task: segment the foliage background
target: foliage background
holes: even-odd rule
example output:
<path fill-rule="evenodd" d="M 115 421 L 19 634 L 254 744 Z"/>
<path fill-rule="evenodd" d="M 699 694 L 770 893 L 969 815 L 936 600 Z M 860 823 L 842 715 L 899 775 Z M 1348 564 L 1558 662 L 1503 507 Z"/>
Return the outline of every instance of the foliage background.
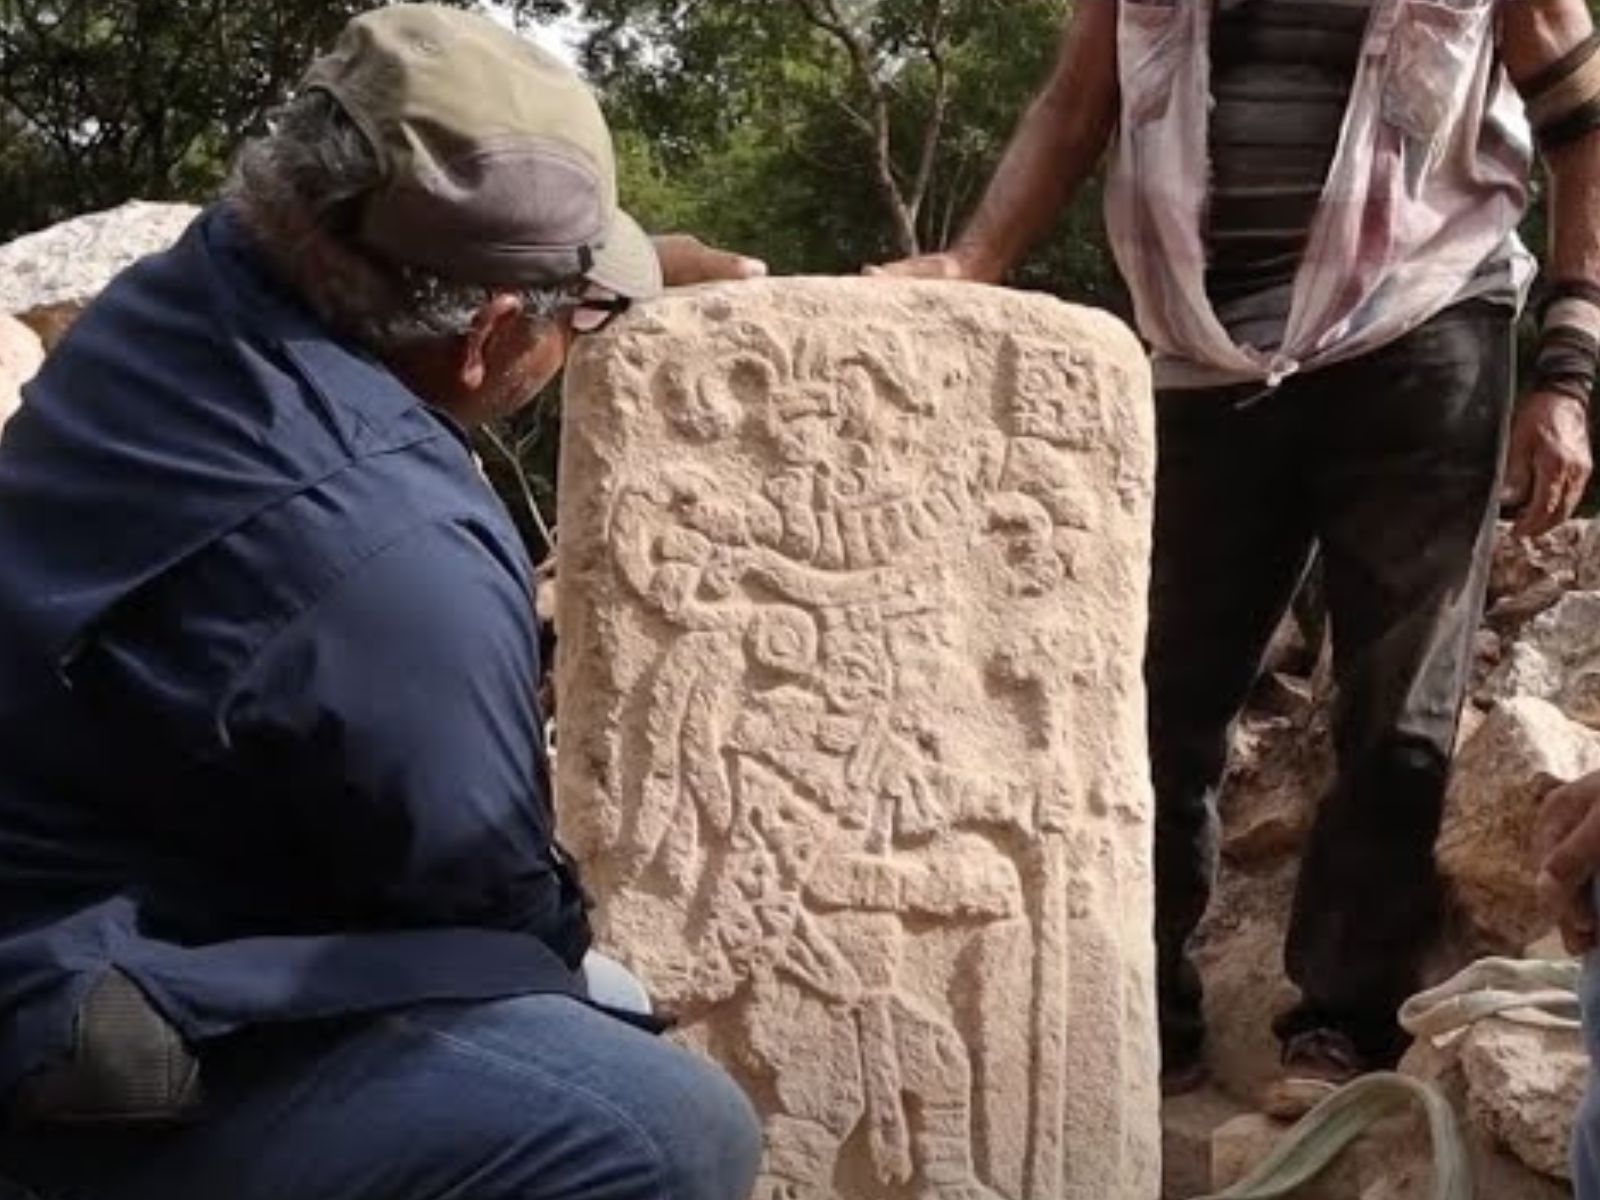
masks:
<path fill-rule="evenodd" d="M 947 243 L 973 207 L 1020 111 L 1048 68 L 1072 0 L 507 0 L 494 6 L 501 18 L 524 25 L 567 18 L 585 30 L 578 60 L 601 93 L 617 132 L 625 203 L 655 231 L 684 230 L 765 258 L 780 273 L 851 273 L 865 263 Z M 202 201 L 218 187 L 238 141 L 258 129 L 316 51 L 328 45 L 347 18 L 384 0 L 0 0 L 0 240 L 130 198 Z M 1125 300 L 1103 240 L 1098 182 L 1085 189 L 1012 283 L 1126 313 Z M 540 539 L 525 500 L 552 509 L 557 406 L 547 397 L 490 446 L 486 456 L 532 541 Z M 1542 216 L 1533 213 L 1529 233 L 1542 246 Z"/>

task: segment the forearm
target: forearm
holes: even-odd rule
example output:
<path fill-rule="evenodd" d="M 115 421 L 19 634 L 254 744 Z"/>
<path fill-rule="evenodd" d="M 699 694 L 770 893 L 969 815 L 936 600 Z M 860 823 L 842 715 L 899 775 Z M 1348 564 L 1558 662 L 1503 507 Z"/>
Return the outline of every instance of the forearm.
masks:
<path fill-rule="evenodd" d="M 1550 230 L 1539 345 L 1530 392 L 1535 395 L 1563 395 L 1586 405 L 1600 364 L 1600 181 L 1600 39 L 1595 39 L 1591 17 L 1583 0 L 1525 0 L 1506 9 L 1502 47 L 1507 68 L 1522 93 L 1549 176 L 1548 210 Z"/>
<path fill-rule="evenodd" d="M 1600 366 L 1600 240 L 1596 236 L 1597 186 L 1600 182 L 1600 47 L 1585 0 L 1520 0 L 1502 5 L 1501 50 L 1506 69 L 1525 99 L 1536 142 L 1549 168 L 1551 238 L 1533 375 L 1512 427 L 1507 456 L 1506 498 L 1522 508 L 1512 532 L 1521 537 L 1536 537 L 1568 518 L 1582 499 L 1592 468 L 1586 412 Z"/>
<path fill-rule="evenodd" d="M 1053 76 L 1026 111 L 974 216 L 952 249 L 963 261 L 970 278 L 994 283 L 1001 279 L 1043 235 L 1082 183 L 1096 168 L 1116 121 L 1119 98 L 1115 56 L 1116 0 L 1083 0 L 1069 28 Z"/>
<path fill-rule="evenodd" d="M 1547 273 L 1552 280 L 1580 280 L 1600 285 L 1600 131 L 1593 131 L 1547 155 L 1549 182 L 1549 239 Z"/>

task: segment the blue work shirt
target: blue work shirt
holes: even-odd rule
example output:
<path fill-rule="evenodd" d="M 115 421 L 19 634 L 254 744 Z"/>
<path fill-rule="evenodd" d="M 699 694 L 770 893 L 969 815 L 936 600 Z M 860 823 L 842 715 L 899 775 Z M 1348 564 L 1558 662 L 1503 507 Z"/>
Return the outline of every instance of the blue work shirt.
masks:
<path fill-rule="evenodd" d="M 0 1094 L 69 1049 L 80 999 L 111 968 L 125 972 L 184 1036 L 196 1042 L 248 1026 L 420 1003 L 579 988 L 575 971 L 589 942 L 580 889 L 555 845 L 537 697 L 538 653 L 529 564 L 510 519 L 477 470 L 463 435 L 371 357 L 335 336 L 273 275 L 229 211 L 206 211 L 172 250 L 131 267 L 87 310 L 32 383 L 0 444 Z"/>

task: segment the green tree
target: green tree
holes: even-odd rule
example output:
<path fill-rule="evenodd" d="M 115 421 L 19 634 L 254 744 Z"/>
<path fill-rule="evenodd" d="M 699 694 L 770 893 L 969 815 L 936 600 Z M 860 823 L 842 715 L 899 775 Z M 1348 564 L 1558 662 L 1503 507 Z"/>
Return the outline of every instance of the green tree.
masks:
<path fill-rule="evenodd" d="M 570 10 L 592 24 L 583 57 L 624 135 L 624 191 L 647 222 L 686 228 L 765 256 L 779 271 L 833 272 L 948 244 L 976 203 L 1021 110 L 1049 68 L 1070 3 L 1060 0 L 572 0 Z M 1082 300 L 1112 304 L 1119 294 L 1099 223 L 1097 188 L 1090 188 L 1016 280 Z"/>
<path fill-rule="evenodd" d="M 315 51 L 327 47 L 349 16 L 377 6 L 382 0 L 276 0 L 272 3 L 239 3 L 228 0 L 0 0 L 0 239 L 136 196 L 151 200 L 201 199 L 217 187 L 234 146 L 289 89 Z M 507 7 L 523 18 L 549 17 L 565 8 L 563 0 L 516 0 Z"/>

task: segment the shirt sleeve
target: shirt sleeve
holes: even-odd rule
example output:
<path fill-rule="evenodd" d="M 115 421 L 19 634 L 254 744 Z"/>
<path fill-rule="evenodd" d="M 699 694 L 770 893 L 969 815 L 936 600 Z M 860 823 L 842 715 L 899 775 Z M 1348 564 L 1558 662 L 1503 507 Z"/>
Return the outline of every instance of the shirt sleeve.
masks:
<path fill-rule="evenodd" d="M 367 559 L 311 609 L 273 639 L 250 667 L 229 709 L 225 728 L 234 750 L 256 781 L 280 792 L 324 869 L 339 874 L 329 885 L 349 912 L 378 925 L 467 925 L 533 933 L 575 965 L 588 942 L 581 892 L 554 842 L 541 718 L 537 708 L 538 648 L 533 602 L 518 577 L 467 526 L 440 524 L 423 527 Z"/>

